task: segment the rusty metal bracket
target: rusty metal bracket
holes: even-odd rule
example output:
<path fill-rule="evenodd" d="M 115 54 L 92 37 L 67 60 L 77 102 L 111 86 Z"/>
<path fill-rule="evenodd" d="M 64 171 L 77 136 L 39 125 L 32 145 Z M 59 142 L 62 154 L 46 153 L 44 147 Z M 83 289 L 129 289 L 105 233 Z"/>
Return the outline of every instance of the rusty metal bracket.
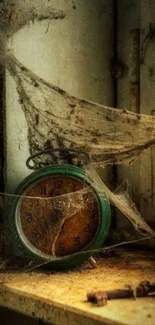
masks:
<path fill-rule="evenodd" d="M 123 62 L 121 58 L 117 57 L 115 59 L 115 57 L 110 60 L 110 66 L 111 74 L 114 79 L 118 79 L 122 78 L 122 77 L 128 69 L 127 65 Z"/>
<path fill-rule="evenodd" d="M 141 53 L 140 60 L 141 64 L 144 64 L 147 50 L 150 42 L 154 40 L 155 38 L 155 24 L 150 23 L 149 25 L 149 29 L 142 43 L 141 48 Z"/>

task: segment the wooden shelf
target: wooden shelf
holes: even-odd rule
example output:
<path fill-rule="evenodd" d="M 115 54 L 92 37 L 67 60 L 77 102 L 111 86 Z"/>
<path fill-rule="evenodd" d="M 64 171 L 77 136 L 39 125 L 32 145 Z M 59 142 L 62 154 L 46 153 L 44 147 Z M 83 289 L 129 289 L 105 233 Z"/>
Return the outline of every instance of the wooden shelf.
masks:
<path fill-rule="evenodd" d="M 107 307 L 95 307 L 86 301 L 86 296 L 87 292 L 95 290 L 106 290 L 116 288 L 120 288 L 127 284 L 136 285 L 141 281 L 147 280 L 151 281 L 155 281 L 155 257 L 148 254 L 145 255 L 139 251 L 133 253 L 125 250 L 117 257 L 108 257 L 97 260 L 98 267 L 93 270 L 89 264 L 85 264 L 81 269 L 65 272 L 48 272 L 14 273 L 0 273 L 0 305 L 32 317 L 41 319 L 49 323 L 60 325 L 89 325 L 108 324 L 139 325 L 144 324 L 151 325 L 155 325 L 155 297 L 132 299 L 128 299 L 108 301 Z"/>

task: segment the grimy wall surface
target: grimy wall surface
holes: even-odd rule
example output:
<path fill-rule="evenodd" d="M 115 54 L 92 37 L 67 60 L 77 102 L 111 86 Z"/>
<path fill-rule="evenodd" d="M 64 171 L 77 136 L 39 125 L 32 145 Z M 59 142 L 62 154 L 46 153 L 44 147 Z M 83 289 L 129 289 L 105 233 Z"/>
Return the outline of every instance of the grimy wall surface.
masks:
<path fill-rule="evenodd" d="M 118 3 L 118 54 L 122 62 L 126 67 L 123 74 L 118 80 L 118 99 L 117 106 L 121 108 L 127 108 L 134 112 L 146 114 L 155 114 L 155 107 L 154 103 L 155 95 L 154 88 L 155 90 L 155 34 L 154 30 L 155 12 L 155 2 L 152 0 L 148 1 L 144 0 L 120 0 Z M 141 212 L 142 216 L 151 224 L 155 224 L 155 149 L 151 148 L 142 153 L 134 165 L 125 167 L 123 166 L 118 168 L 118 182 L 121 183 L 123 179 L 129 179 L 131 190 L 131 194 Z M 118 221 L 119 227 L 128 222 L 123 219 L 119 217 Z"/>
<path fill-rule="evenodd" d="M 138 103 L 138 98 L 140 95 L 140 28 L 140 0 L 119 0 L 118 3 L 118 14 L 117 21 L 118 27 L 117 34 L 118 48 L 117 46 L 118 56 L 120 61 L 120 65 L 119 69 L 121 69 L 121 64 L 123 68 L 120 76 L 117 80 L 117 107 L 122 108 L 126 108 L 136 113 L 140 113 L 140 100 Z M 120 184 L 126 179 L 128 179 L 130 184 L 131 190 L 131 194 L 139 209 L 140 203 L 140 195 L 139 197 L 140 189 L 140 161 L 139 157 L 134 164 L 130 166 L 126 166 L 122 165 L 117 168 L 118 183 Z M 129 221 L 123 217 L 120 217 L 120 212 L 117 222 L 118 226 L 122 228 L 122 225 L 128 225 Z"/>
<path fill-rule="evenodd" d="M 152 0 L 148 1 L 144 0 L 141 2 L 140 15 L 140 23 L 141 29 L 140 40 L 141 50 L 140 55 L 141 55 L 140 78 L 141 92 L 140 96 L 141 104 L 140 109 L 142 113 L 146 114 L 155 115 L 155 28 L 154 24 L 155 20 L 155 2 Z M 153 223 L 155 228 L 155 148 L 152 147 L 141 155 L 140 166 L 140 208 L 143 215 L 147 221 Z"/>
<path fill-rule="evenodd" d="M 64 13 L 64 17 L 60 19 L 43 20 L 40 18 L 30 22 L 8 39 L 7 46 L 22 63 L 41 77 L 66 90 L 72 95 L 86 98 L 99 103 L 114 106 L 114 91 L 109 62 L 114 55 L 113 40 L 114 36 L 113 15 L 113 1 L 103 0 L 57 0 L 45 1 L 37 0 L 33 6 L 34 13 L 48 12 L 49 2 L 54 10 L 59 10 Z M 155 43 L 149 26 L 154 22 L 155 5 L 153 0 L 118 0 L 116 36 L 117 54 L 120 60 L 117 67 L 119 71 L 117 81 L 117 107 L 130 109 L 134 111 L 149 114 L 155 114 L 154 99 L 154 85 L 155 81 L 154 72 L 155 67 L 154 58 Z M 16 187 L 29 172 L 24 163 L 29 155 L 28 130 L 25 116 L 18 101 L 18 97 L 15 83 L 7 71 L 6 82 L 6 143 L 7 155 L 6 159 L 7 183 L 8 191 L 14 191 Z M 154 223 L 155 194 L 154 149 L 152 148 L 143 153 L 136 163 L 130 167 L 117 167 L 118 182 L 119 184 L 125 179 L 129 179 L 132 195 L 143 215 L 149 222 Z M 18 0 L 19 7 L 25 11 L 31 6 L 32 2 L 27 0 L 23 4 L 22 0 Z M 125 224 L 124 218 L 119 215 L 118 222 L 119 227 Z"/>
<path fill-rule="evenodd" d="M 9 39 L 7 46 L 13 53 L 23 64 L 41 77 L 64 89 L 73 95 L 108 105 L 113 106 L 113 88 L 109 62 L 113 54 L 113 17 L 112 0 L 78 0 L 74 1 L 70 0 L 51 0 L 50 2 L 46 1 L 36 1 L 34 10 L 43 13 L 49 5 L 55 10 L 59 10 L 64 13 L 64 18 L 39 21 L 30 22 L 11 37 Z M 10 75 L 7 72 L 6 87 L 6 125 L 7 147 L 7 187 L 9 191 L 13 191 L 17 186 L 30 171 L 26 168 L 25 162 L 29 155 L 28 135 L 28 130 L 26 120 L 24 114 L 18 101 L 18 97 L 15 83 Z M 24 2 L 20 0 L 19 3 L 24 10 L 31 7 L 31 1 Z"/>

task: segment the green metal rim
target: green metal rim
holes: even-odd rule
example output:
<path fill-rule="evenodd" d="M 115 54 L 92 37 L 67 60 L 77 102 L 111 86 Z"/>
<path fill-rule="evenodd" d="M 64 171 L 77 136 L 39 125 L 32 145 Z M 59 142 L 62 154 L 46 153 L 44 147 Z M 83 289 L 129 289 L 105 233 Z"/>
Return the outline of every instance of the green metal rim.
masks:
<path fill-rule="evenodd" d="M 65 175 L 71 176 L 77 178 L 91 186 L 90 178 L 87 178 L 83 169 L 70 165 L 55 165 L 51 166 L 44 167 L 34 172 L 24 179 L 17 188 L 15 192 L 16 197 L 13 202 L 13 207 L 11 215 L 11 227 L 13 231 L 16 242 L 20 248 L 24 253 L 28 257 L 32 257 L 38 260 L 39 264 L 47 262 L 50 267 L 58 269 L 63 269 L 73 267 L 83 262 L 92 255 L 91 250 L 97 249 L 102 245 L 104 241 L 107 236 L 110 226 L 111 216 L 110 206 L 107 200 L 103 199 L 96 191 L 93 187 L 93 190 L 97 198 L 100 205 L 101 217 L 100 226 L 91 244 L 77 254 L 70 255 L 62 258 L 51 259 L 49 260 L 38 255 L 31 249 L 26 246 L 19 233 L 15 218 L 17 205 L 20 199 L 19 195 L 24 195 L 24 193 L 34 182 L 42 180 L 48 176 Z M 84 252 L 85 249 L 88 252 Z"/>

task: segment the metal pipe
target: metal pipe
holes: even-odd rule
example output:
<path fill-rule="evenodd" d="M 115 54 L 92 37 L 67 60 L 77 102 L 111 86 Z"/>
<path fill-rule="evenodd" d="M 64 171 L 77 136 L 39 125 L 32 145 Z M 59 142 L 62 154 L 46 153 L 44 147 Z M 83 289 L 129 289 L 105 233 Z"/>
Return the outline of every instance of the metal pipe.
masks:
<path fill-rule="evenodd" d="M 129 77 L 129 84 L 130 82 L 129 91 L 129 100 L 130 110 L 135 113 L 140 113 L 140 30 L 138 29 L 133 29 L 130 33 L 130 58 Z"/>

